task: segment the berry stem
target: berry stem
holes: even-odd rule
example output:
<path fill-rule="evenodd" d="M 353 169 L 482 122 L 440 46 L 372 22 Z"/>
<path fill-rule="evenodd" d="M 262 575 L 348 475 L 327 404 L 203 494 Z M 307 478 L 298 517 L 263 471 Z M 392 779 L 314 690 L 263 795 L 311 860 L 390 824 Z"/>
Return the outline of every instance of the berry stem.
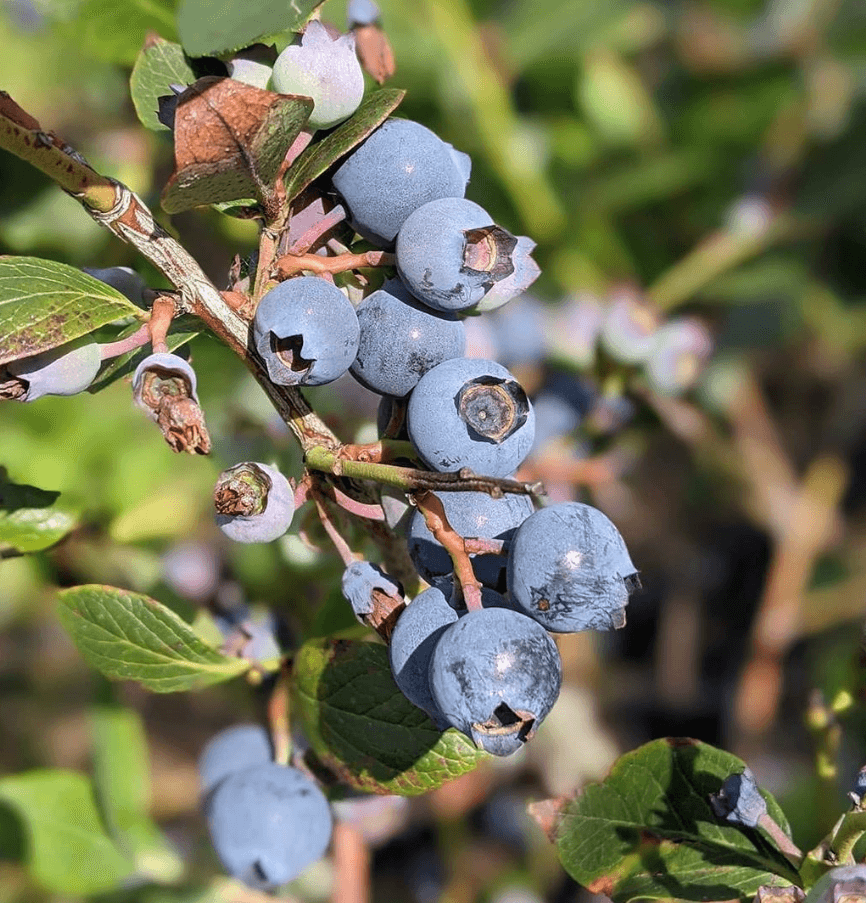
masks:
<path fill-rule="evenodd" d="M 333 499 L 335 503 L 348 512 L 358 517 L 375 521 L 385 521 L 385 513 L 380 504 L 369 504 L 353 499 L 332 483 L 327 483 L 327 488 L 333 495 Z"/>
<path fill-rule="evenodd" d="M 360 559 L 360 555 L 353 553 L 347 542 L 339 532 L 331 519 L 325 506 L 323 498 L 317 489 L 311 484 L 309 493 L 316 507 L 319 518 L 325 530 L 339 554 L 343 564 L 347 566 Z"/>
<path fill-rule="evenodd" d="M 855 845 L 866 832 L 866 810 L 857 807 L 844 814 L 837 825 L 830 839 L 827 850 L 831 855 L 833 861 L 841 865 L 849 865 L 854 863 L 853 852 Z"/>
<path fill-rule="evenodd" d="M 758 824 L 770 837 L 776 845 L 780 852 L 785 855 L 798 869 L 804 858 L 803 853 L 773 818 L 766 812 L 758 819 Z"/>
<path fill-rule="evenodd" d="M 492 554 L 501 555 L 506 554 L 506 544 L 504 540 L 489 539 L 482 538 L 466 537 L 462 540 L 467 554 Z"/>
<path fill-rule="evenodd" d="M 140 328 L 130 335 L 125 338 L 113 342 L 100 345 L 100 358 L 104 361 L 137 349 L 145 345 L 150 339 L 149 324 L 144 324 Z"/>
<path fill-rule="evenodd" d="M 335 448 L 339 446 L 338 438 L 312 410 L 301 393 L 294 387 L 274 385 L 260 361 L 248 352 L 249 325 L 224 299 L 195 260 L 180 243 L 156 222 L 152 212 L 136 194 L 120 182 L 96 172 L 72 149 L 56 136 L 42 130 L 37 120 L 21 109 L 6 92 L 0 92 L 0 146 L 25 160 L 49 176 L 63 189 L 81 203 L 95 221 L 135 248 L 159 270 L 179 292 L 178 309 L 196 316 L 243 360 L 304 449 L 325 446 Z"/>
<path fill-rule="evenodd" d="M 464 600 L 469 611 L 482 609 L 481 584 L 476 577 L 463 538 L 450 526 L 441 501 L 431 491 L 423 491 L 412 494 L 413 500 L 424 517 L 428 529 L 435 539 L 445 548 L 452 560 L 455 576 L 462 590 Z"/>
<path fill-rule="evenodd" d="M 369 848 L 360 830 L 354 825 L 347 822 L 337 821 L 334 826 L 332 838 L 334 881 L 331 899 L 333 903 L 370 903 L 371 868 Z"/>
<path fill-rule="evenodd" d="M 304 271 L 311 272 L 318 275 L 331 275 L 362 267 L 395 266 L 396 259 L 393 253 L 381 251 L 368 251 L 356 254 L 344 254 L 332 257 L 323 257 L 313 253 L 284 255 L 276 260 L 275 267 L 279 278 L 284 279 Z"/>
<path fill-rule="evenodd" d="M 305 454 L 305 463 L 309 469 L 354 479 L 369 480 L 408 492 L 429 490 L 442 491 L 475 491 L 486 492 L 497 499 L 505 492 L 535 496 L 541 495 L 545 492 L 541 483 L 526 483 L 505 479 L 477 475 L 465 469 L 455 473 L 442 473 L 394 465 L 345 459 L 340 452 L 319 445 L 308 449 Z"/>
<path fill-rule="evenodd" d="M 148 324 L 152 349 L 154 353 L 161 353 L 168 352 L 166 340 L 168 331 L 176 312 L 174 299 L 167 295 L 161 295 L 154 299 L 151 309 L 151 318 Z"/>
<path fill-rule="evenodd" d="M 302 255 L 307 253 L 313 245 L 331 229 L 346 219 L 346 209 L 341 205 L 337 205 L 299 237 L 288 249 L 288 255 Z"/>

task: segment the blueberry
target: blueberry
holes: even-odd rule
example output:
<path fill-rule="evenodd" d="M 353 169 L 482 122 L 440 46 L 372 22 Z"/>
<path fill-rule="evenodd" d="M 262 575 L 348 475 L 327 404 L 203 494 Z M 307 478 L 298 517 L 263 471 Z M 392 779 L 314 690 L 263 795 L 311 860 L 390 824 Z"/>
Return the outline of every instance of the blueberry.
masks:
<path fill-rule="evenodd" d="M 377 4 L 371 0 L 349 0 L 347 7 L 347 19 L 350 26 L 359 25 L 368 25 L 376 23 L 381 18 L 381 12 Z"/>
<path fill-rule="evenodd" d="M 275 469 L 265 464 L 254 462 L 244 462 L 222 472 L 218 480 L 214 493 L 217 524 L 225 535 L 236 542 L 249 543 L 271 542 L 284 534 L 290 525 L 294 514 L 294 493 L 285 476 Z"/>
<path fill-rule="evenodd" d="M 347 566 L 341 579 L 341 592 L 351 606 L 357 618 L 365 624 L 364 617 L 374 613 L 374 591 L 379 591 L 391 596 L 402 596 L 402 587 L 377 566 L 367 561 L 355 561 Z"/>
<path fill-rule="evenodd" d="M 357 353 L 360 333 L 357 317 L 351 304 L 340 290 L 323 279 L 313 276 L 288 279 L 265 294 L 257 307 L 252 328 L 255 347 L 266 366 L 271 380 L 278 385 L 302 385 L 317 386 L 332 382 L 347 371 Z"/>
<path fill-rule="evenodd" d="M 497 351 L 495 358 L 507 367 L 539 364 L 545 356 L 547 349 L 547 337 L 545 327 L 545 306 L 531 295 L 522 295 L 507 306 L 491 314 L 489 318 Z"/>
<path fill-rule="evenodd" d="M 315 103 L 307 125 L 310 129 L 324 129 L 333 127 L 353 114 L 363 98 L 364 88 L 363 72 L 355 52 L 355 37 L 349 33 L 334 39 L 320 21 L 314 19 L 309 21 L 299 43 L 286 47 L 275 62 L 271 79 L 271 88 L 277 93 L 310 96 Z"/>
<path fill-rule="evenodd" d="M 805 903 L 862 903 L 866 898 L 866 864 L 840 866 L 832 869 L 823 875 L 812 887 L 805 899 Z"/>
<path fill-rule="evenodd" d="M 220 782 L 206 802 L 206 818 L 214 848 L 223 865 L 232 876 L 257 889 L 272 890 L 290 881 L 325 854 L 332 831 L 332 816 L 326 798 L 315 784 L 297 769 L 267 762 L 233 772 Z"/>
<path fill-rule="evenodd" d="M 443 729 L 448 726 L 431 694 L 428 672 L 430 660 L 437 641 L 449 625 L 457 621 L 459 614 L 450 606 L 442 590 L 432 587 L 419 594 L 401 613 L 392 634 L 389 649 L 389 657 L 395 682 L 407 699 L 427 713 L 437 726 Z"/>
<path fill-rule="evenodd" d="M 143 292 L 146 286 L 142 277 L 132 269 L 128 267 L 117 266 L 105 268 L 92 268 L 84 267 L 82 271 L 115 288 L 134 303 L 139 305 L 143 303 Z"/>
<path fill-rule="evenodd" d="M 746 768 L 742 773 L 729 775 L 724 781 L 720 790 L 716 793 L 710 795 L 710 803 L 716 816 L 733 824 L 755 828 L 763 815 L 767 813 L 767 804 L 760 793 L 754 776 L 750 769 Z"/>
<path fill-rule="evenodd" d="M 400 228 L 396 243 L 396 258 L 398 272 L 409 290 L 426 305 L 438 310 L 453 311 L 464 310 L 478 304 L 495 283 L 511 275 L 515 269 L 512 257 L 519 239 L 494 224 L 489 214 L 473 201 L 446 197 L 428 202 L 411 213 Z"/>
<path fill-rule="evenodd" d="M 429 666 L 429 677 L 434 700 L 447 720 L 472 739 L 477 746 L 495 755 L 508 755 L 516 751 L 533 735 L 556 701 L 561 686 L 562 670 L 560 657 L 555 643 L 539 624 L 522 614 L 505 608 L 484 608 L 469 612 L 444 632 L 435 647 Z"/>
<path fill-rule="evenodd" d="M 645 364 L 645 371 L 648 380 L 655 390 L 666 395 L 679 395 L 693 385 L 712 349 L 712 341 L 706 328 L 699 321 L 688 318 L 678 318 L 668 322 L 656 333 L 655 340 Z"/>
<path fill-rule="evenodd" d="M 6 397 L 23 402 L 31 402 L 46 395 L 71 396 L 84 391 L 93 381 L 101 367 L 101 356 L 99 344 L 90 343 L 71 350 L 65 346 L 5 364 L 5 370 L 14 378 L 5 383 L 0 379 L 0 398 Z"/>
<path fill-rule="evenodd" d="M 255 60 L 239 57 L 227 62 L 227 66 L 230 78 L 260 89 L 267 89 L 273 71 L 271 66 Z"/>
<path fill-rule="evenodd" d="M 613 359 L 626 364 L 639 364 L 646 360 L 652 349 L 658 327 L 658 318 L 641 296 L 631 290 L 623 289 L 613 295 L 601 328 L 601 342 Z"/>
<path fill-rule="evenodd" d="M 401 227 L 411 213 L 428 202 L 441 198 L 463 198 L 469 174 L 470 162 L 467 156 L 459 153 L 424 126 L 410 120 L 393 118 L 387 120 L 343 160 L 332 176 L 333 184 L 349 211 L 351 226 L 366 239 L 379 246 L 387 246 L 394 242 Z"/>
<path fill-rule="evenodd" d="M 399 279 L 391 279 L 379 290 L 366 297 L 357 308 L 360 336 L 358 353 L 350 368 L 352 375 L 365 387 L 377 393 L 399 397 L 407 395 L 426 372 L 444 360 L 462 356 L 465 349 L 464 325 L 451 315 L 432 312 L 411 296 Z"/>
<path fill-rule="evenodd" d="M 222 731 L 209 741 L 198 760 L 198 770 L 202 797 L 205 797 L 228 775 L 252 766 L 263 764 L 272 761 L 273 751 L 270 736 L 262 726 L 257 724 L 240 724 Z"/>
<path fill-rule="evenodd" d="M 467 467 L 476 472 L 502 478 L 516 471 L 531 449 L 534 435 L 534 413 L 525 392 L 506 369 L 495 362 L 479 359 L 454 358 L 439 364 L 423 376 L 410 396 L 408 408 L 408 429 L 411 441 L 420 456 L 429 467 L 440 472 L 455 472 Z"/>
<path fill-rule="evenodd" d="M 592 408 L 595 402 L 596 390 L 592 384 L 566 373 L 554 373 L 549 376 L 540 392 L 532 401 L 536 416 L 535 438 L 533 451 L 540 450 L 551 439 L 563 437 L 573 432 Z"/>
<path fill-rule="evenodd" d="M 498 500 L 483 492 L 462 491 L 438 493 L 448 522 L 461 537 L 467 537 L 510 541 L 517 528 L 535 510 L 528 496 L 505 494 Z M 418 572 L 426 581 L 436 584 L 450 577 L 453 567 L 450 556 L 429 531 L 421 511 L 415 510 L 410 518 L 408 536 L 408 550 Z M 504 586 L 507 555 L 483 554 L 472 557 L 473 570 L 477 579 L 486 586 L 493 588 Z"/>
<path fill-rule="evenodd" d="M 508 559 L 507 578 L 509 594 L 522 610 L 551 631 L 570 632 L 591 629 L 603 630 L 623 626 L 625 619 L 625 609 L 630 591 L 638 586 L 636 571 L 619 531 L 604 514 L 591 506 L 575 502 L 565 502 L 535 511 L 517 530 L 512 541 Z"/>

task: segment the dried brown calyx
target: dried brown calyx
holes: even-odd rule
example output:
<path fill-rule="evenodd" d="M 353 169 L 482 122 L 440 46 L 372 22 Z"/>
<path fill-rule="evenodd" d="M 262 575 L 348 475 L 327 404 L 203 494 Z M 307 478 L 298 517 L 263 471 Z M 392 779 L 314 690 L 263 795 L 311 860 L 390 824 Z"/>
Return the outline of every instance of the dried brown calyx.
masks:
<path fill-rule="evenodd" d="M 464 270 L 486 275 L 492 284 L 511 275 L 514 271 L 512 256 L 518 242 L 517 238 L 496 224 L 464 231 L 465 241 L 463 259 Z"/>
<path fill-rule="evenodd" d="M 253 462 L 244 462 L 225 470 L 219 477 L 214 490 L 214 504 L 217 514 L 232 517 L 251 517 L 262 513 L 267 505 L 268 495 L 273 485 L 270 476 Z"/>
<path fill-rule="evenodd" d="M 493 377 L 480 377 L 468 382 L 458 393 L 457 404 L 460 417 L 477 437 L 497 444 L 503 441 L 523 425 L 529 413 L 529 404 L 527 396 L 521 386 L 515 380 L 504 380 Z"/>

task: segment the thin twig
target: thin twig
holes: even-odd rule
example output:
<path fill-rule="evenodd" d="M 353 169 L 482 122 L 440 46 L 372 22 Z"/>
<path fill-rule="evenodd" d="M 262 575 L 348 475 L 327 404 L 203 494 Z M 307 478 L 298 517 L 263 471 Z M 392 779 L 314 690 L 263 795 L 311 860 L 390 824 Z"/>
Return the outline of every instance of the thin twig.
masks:
<path fill-rule="evenodd" d="M 442 503 L 431 491 L 412 493 L 412 498 L 423 516 L 428 529 L 435 539 L 448 553 L 453 563 L 455 576 L 462 590 L 464 600 L 468 610 L 478 610 L 482 608 L 481 591 L 482 584 L 476 577 L 462 537 L 449 524 Z"/>
<path fill-rule="evenodd" d="M 279 257 L 274 264 L 278 277 L 284 279 L 306 270 L 318 275 L 331 275 L 362 267 L 395 266 L 396 258 L 393 253 L 382 251 L 368 251 L 355 254 L 350 253 L 329 257 L 324 257 L 313 253 L 299 254 L 289 254 Z"/>
<path fill-rule="evenodd" d="M 314 244 L 318 241 L 331 229 L 346 219 L 346 209 L 341 205 L 336 205 L 317 222 L 305 231 L 288 249 L 288 255 L 302 255 L 307 253 Z"/>

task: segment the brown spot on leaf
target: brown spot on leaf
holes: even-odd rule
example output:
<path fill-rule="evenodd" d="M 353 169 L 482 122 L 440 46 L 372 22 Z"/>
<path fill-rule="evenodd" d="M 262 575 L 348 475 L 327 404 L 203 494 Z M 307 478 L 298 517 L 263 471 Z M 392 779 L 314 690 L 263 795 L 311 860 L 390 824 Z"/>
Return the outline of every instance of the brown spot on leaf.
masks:
<path fill-rule="evenodd" d="M 529 804 L 526 811 L 534 820 L 552 843 L 556 842 L 561 822 L 565 809 L 571 798 L 563 796 L 539 801 Z"/>

